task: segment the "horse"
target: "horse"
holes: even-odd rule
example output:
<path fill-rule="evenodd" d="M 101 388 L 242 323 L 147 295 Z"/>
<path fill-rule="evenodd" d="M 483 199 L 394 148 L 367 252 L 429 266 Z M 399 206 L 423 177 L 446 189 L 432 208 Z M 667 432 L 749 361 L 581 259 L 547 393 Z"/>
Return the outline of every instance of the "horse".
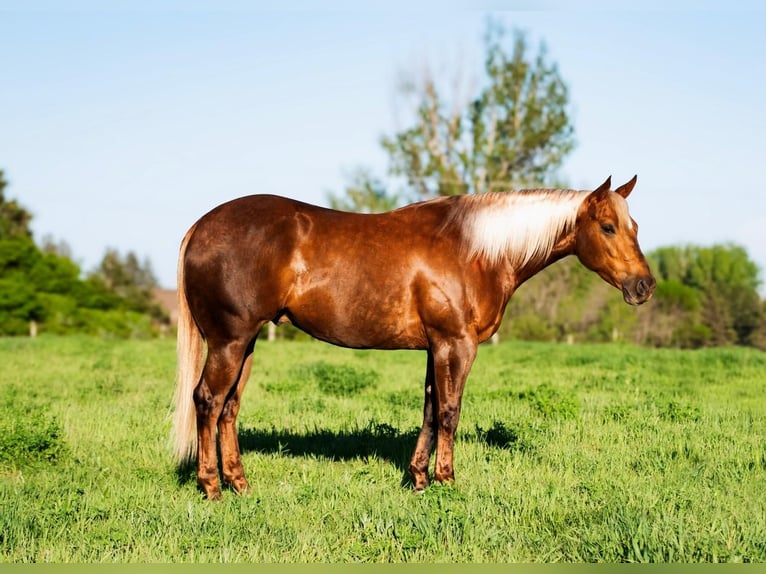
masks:
<path fill-rule="evenodd" d="M 479 346 L 498 330 L 508 301 L 519 286 L 542 269 L 568 255 L 576 255 L 584 265 L 622 292 L 626 303 L 638 306 L 651 298 L 656 283 L 637 240 L 638 224 L 631 218 L 626 200 L 636 184 L 636 177 L 611 191 L 611 176 L 594 191 L 538 189 L 442 197 L 412 204 L 383 214 L 361 214 L 333 210 L 274 195 L 251 195 L 220 204 L 194 223 L 181 241 L 178 268 L 177 386 L 174 429 L 176 457 L 181 466 L 197 459 L 197 483 L 208 499 L 221 499 L 216 438 L 220 443 L 222 481 L 240 495 L 250 489 L 242 463 L 236 427 L 241 398 L 251 370 L 254 348 L 260 329 L 269 322 L 291 324 L 317 339 L 346 348 L 425 350 L 427 355 L 422 425 L 409 466 L 415 492 L 428 487 L 430 461 L 435 446 L 434 481 L 454 481 L 453 450 L 464 386 Z"/>

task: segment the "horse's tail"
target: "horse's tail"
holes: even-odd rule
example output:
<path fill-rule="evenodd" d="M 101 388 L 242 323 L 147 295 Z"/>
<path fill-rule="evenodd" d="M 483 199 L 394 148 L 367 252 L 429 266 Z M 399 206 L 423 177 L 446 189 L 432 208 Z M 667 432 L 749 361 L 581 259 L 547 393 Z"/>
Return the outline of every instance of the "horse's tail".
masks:
<path fill-rule="evenodd" d="M 174 431 L 175 453 L 178 463 L 183 464 L 193 459 L 196 454 L 196 411 L 193 399 L 193 393 L 201 374 L 204 350 L 204 340 L 190 311 L 186 295 L 184 262 L 187 245 L 196 226 L 193 226 L 186 234 L 181 244 L 177 272 L 178 319 L 177 336 L 177 359 Z"/>

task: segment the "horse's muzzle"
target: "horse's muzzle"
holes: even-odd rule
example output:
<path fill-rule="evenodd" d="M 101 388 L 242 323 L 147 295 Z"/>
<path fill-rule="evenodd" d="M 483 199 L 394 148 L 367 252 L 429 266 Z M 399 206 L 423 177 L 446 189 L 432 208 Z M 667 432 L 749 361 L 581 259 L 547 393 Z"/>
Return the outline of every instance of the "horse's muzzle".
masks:
<path fill-rule="evenodd" d="M 650 299 L 655 291 L 656 281 L 652 275 L 640 276 L 631 277 L 623 281 L 622 287 L 623 295 L 625 302 L 631 305 L 639 305 L 644 303 Z"/>

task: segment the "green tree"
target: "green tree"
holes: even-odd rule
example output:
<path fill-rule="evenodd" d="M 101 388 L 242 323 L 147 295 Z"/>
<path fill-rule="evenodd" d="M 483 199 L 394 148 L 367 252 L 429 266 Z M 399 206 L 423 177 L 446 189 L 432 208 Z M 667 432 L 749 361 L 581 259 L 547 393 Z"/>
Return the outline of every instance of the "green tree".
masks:
<path fill-rule="evenodd" d="M 757 290 L 760 285 L 759 270 L 756 264 L 750 260 L 744 247 L 732 244 L 722 244 L 706 247 L 691 245 L 680 247 L 664 247 L 651 253 L 650 257 L 658 279 L 657 298 L 667 311 L 667 305 L 687 310 L 686 322 L 680 322 L 680 328 L 694 335 L 699 342 L 705 334 L 708 344 L 717 345 L 735 344 L 750 345 L 762 322 L 763 316 L 763 305 Z M 681 291 L 679 285 L 695 291 L 697 302 L 693 307 L 686 304 L 679 306 Z M 692 296 L 687 293 L 683 295 L 683 300 L 690 301 Z M 669 282 L 675 287 L 663 286 L 663 282 Z"/>
<path fill-rule="evenodd" d="M 32 217 L 31 213 L 19 205 L 16 200 L 10 200 L 5 197 L 5 190 L 8 183 L 5 179 L 3 170 L 0 170 L 0 238 L 5 238 L 19 236 L 32 237 L 30 226 Z"/>
<path fill-rule="evenodd" d="M 8 184 L 2 170 L 0 170 L 0 334 L 5 335 L 27 334 L 31 331 L 30 325 L 34 325 L 45 317 L 45 306 L 40 297 L 40 291 L 34 277 L 30 277 L 32 270 L 40 270 L 43 257 L 33 240 L 30 226 L 32 215 L 15 200 L 7 199 L 5 192 Z"/>
<path fill-rule="evenodd" d="M 701 311 L 702 307 L 702 294 L 699 290 L 689 286 L 676 279 L 665 279 L 659 281 L 655 292 L 654 299 L 647 310 L 647 327 L 643 333 L 642 342 L 657 346 L 671 346 L 685 348 L 697 348 L 709 344 L 712 336 L 711 330 L 702 323 Z"/>
<path fill-rule="evenodd" d="M 103 285 L 106 290 L 115 294 L 124 300 L 130 310 L 142 313 L 147 313 L 157 320 L 166 321 L 167 317 L 156 301 L 154 291 L 158 287 L 158 283 L 149 260 L 140 261 L 136 254 L 130 250 L 124 257 L 116 249 L 108 248 L 98 267 L 88 277 L 94 283 Z"/>
<path fill-rule="evenodd" d="M 759 322 L 751 335 L 751 345 L 760 349 L 766 351 L 766 300 L 761 302 Z"/>
<path fill-rule="evenodd" d="M 380 213 L 394 209 L 398 204 L 398 196 L 388 193 L 383 182 L 373 176 L 370 171 L 360 167 L 352 173 L 350 184 L 346 187 L 345 195 L 336 196 L 332 193 L 328 194 L 330 206 L 334 209 L 363 213 Z"/>
<path fill-rule="evenodd" d="M 574 129 L 569 116 L 569 91 L 555 64 L 549 60 L 545 44 L 541 43 L 534 53 L 524 33 L 515 29 L 510 35 L 497 21 L 489 21 L 485 38 L 484 80 L 475 93 L 466 97 L 448 93 L 443 84 L 427 72 L 420 76 L 411 75 L 399 88 L 399 95 L 407 113 L 411 115 L 411 125 L 391 135 L 382 136 L 380 142 L 389 159 L 388 172 L 392 179 L 406 182 L 404 188 L 396 197 L 367 170 L 357 170 L 345 191 L 345 197 L 329 196 L 331 205 L 346 210 L 371 212 L 388 210 L 402 200 L 428 199 L 434 196 L 509 190 L 513 188 L 558 185 L 557 173 L 565 157 L 574 147 Z"/>
<path fill-rule="evenodd" d="M 40 300 L 35 285 L 28 279 L 28 271 L 39 263 L 40 255 L 39 251 L 30 237 L 23 233 L 18 235 L 6 236 L 0 236 L 0 334 L 7 335 L 27 334 L 30 329 L 30 322 L 40 321 L 44 315 L 44 308 Z"/>
<path fill-rule="evenodd" d="M 509 49 L 505 49 L 507 34 L 501 24 L 490 22 L 486 36 L 485 85 L 466 106 L 448 99 L 429 75 L 405 85 L 402 92 L 415 101 L 415 120 L 412 126 L 393 135 L 382 138 L 382 145 L 390 156 L 390 174 L 404 178 L 419 197 L 506 190 L 519 187 L 545 185 L 553 181 L 564 158 L 574 148 L 574 130 L 568 112 L 569 96 L 567 87 L 560 75 L 556 64 L 549 62 L 545 45 L 541 44 L 535 57 L 531 55 L 526 36 L 522 31 L 513 31 Z"/>
<path fill-rule="evenodd" d="M 81 332 L 111 336 L 147 336 L 153 333 L 152 318 L 163 317 L 163 312 L 142 301 L 139 296 L 129 299 L 130 293 L 116 289 L 110 291 L 103 280 L 97 277 L 82 279 L 80 267 L 70 259 L 70 248 L 63 242 L 55 243 L 49 238 L 45 239 L 42 249 L 35 244 L 30 228 L 31 214 L 16 201 L 7 199 L 4 192 L 8 184 L 0 170 L 0 335 L 23 335 L 36 332 L 37 326 L 44 332 L 65 334 L 75 332 Z M 133 256 L 126 259 L 125 266 L 137 283 L 144 286 L 154 281 L 149 262 L 141 263 Z M 141 297 L 144 293 L 141 289 L 137 289 Z"/>
<path fill-rule="evenodd" d="M 646 254 L 658 282 L 652 302 L 636 310 L 625 305 L 620 294 L 570 258 L 560 261 L 528 281 L 515 293 L 509 304 L 503 329 L 505 335 L 522 339 L 610 341 L 621 340 L 663 347 L 695 348 L 736 344 L 766 348 L 766 303 L 759 296 L 759 270 L 741 246 L 729 244 L 704 247 L 695 245 L 663 247 Z"/>

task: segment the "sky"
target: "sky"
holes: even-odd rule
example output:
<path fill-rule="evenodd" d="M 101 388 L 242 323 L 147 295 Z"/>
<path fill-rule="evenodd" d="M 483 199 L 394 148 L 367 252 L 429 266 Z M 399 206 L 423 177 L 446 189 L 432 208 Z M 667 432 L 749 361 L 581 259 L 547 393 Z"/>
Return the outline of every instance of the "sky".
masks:
<path fill-rule="evenodd" d="M 396 92 L 401 77 L 429 68 L 436 77 L 450 83 L 459 70 L 466 98 L 481 81 L 487 17 L 525 31 L 533 47 L 542 41 L 568 87 L 577 146 L 564 162 L 562 175 L 572 188 L 595 188 L 611 174 L 615 187 L 638 174 L 638 183 L 628 202 L 645 252 L 665 245 L 735 243 L 743 246 L 766 275 L 766 195 L 764 180 L 766 117 L 766 12 L 733 2 L 679 3 L 669 10 L 645 2 L 637 8 L 607 9 L 594 2 L 532 10 L 519 1 L 502 10 L 487 0 L 470 9 L 457 2 L 411 7 L 372 1 L 367 10 L 336 0 L 319 7 L 305 0 L 282 9 L 244 2 L 131 3 L 131 8 L 99 8 L 90 2 L 0 1 L 0 167 L 9 183 L 6 194 L 33 212 L 32 230 L 39 243 L 45 236 L 66 243 L 85 272 L 97 266 L 108 247 L 149 259 L 162 286 L 174 288 L 178 248 L 185 231 L 204 213 L 227 200 L 253 193 L 273 193 L 327 206 L 329 192 L 341 193 L 354 170 L 362 166 L 383 179 L 389 166 L 379 138 L 406 126 L 406 110 Z"/>

